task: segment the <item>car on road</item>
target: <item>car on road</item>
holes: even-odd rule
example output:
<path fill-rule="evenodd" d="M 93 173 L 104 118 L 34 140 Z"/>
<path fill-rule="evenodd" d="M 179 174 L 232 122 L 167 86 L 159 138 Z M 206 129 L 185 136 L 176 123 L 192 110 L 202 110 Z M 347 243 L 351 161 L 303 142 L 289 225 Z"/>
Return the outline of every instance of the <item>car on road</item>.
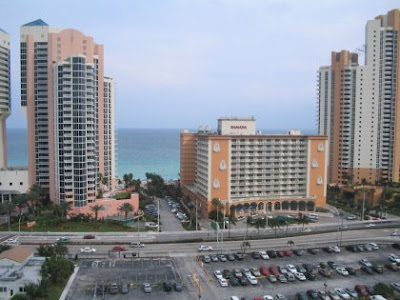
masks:
<path fill-rule="evenodd" d="M 390 261 L 394 262 L 398 264 L 400 264 L 400 257 L 398 255 L 394 254 L 390 254 L 388 257 Z"/>
<path fill-rule="evenodd" d="M 344 276 L 348 276 L 349 274 L 349 272 L 343 267 L 337 267 L 336 269 L 337 273 Z"/>
<path fill-rule="evenodd" d="M 211 251 L 214 249 L 210 246 L 206 245 L 201 245 L 198 247 L 198 251 Z"/>
<path fill-rule="evenodd" d="M 375 227 L 376 227 L 376 224 L 372 223 L 369 223 L 365 225 L 366 228 Z"/>
<path fill-rule="evenodd" d="M 172 290 L 172 284 L 169 282 L 163 282 L 163 290 L 167 292 L 173 291 Z"/>
<path fill-rule="evenodd" d="M 130 243 L 130 247 L 135 248 L 144 248 L 145 246 L 144 244 L 139 241 L 134 241 Z"/>
<path fill-rule="evenodd" d="M 84 239 L 95 239 L 95 235 L 91 234 L 86 234 L 88 235 L 84 235 L 83 238 Z"/>
<path fill-rule="evenodd" d="M 112 249 L 112 251 L 127 251 L 127 249 L 123 246 L 114 246 Z"/>
<path fill-rule="evenodd" d="M 71 240 L 67 237 L 59 237 L 61 238 L 57 238 L 56 241 L 58 243 L 66 243 L 70 241 Z"/>
<path fill-rule="evenodd" d="M 222 287 L 227 287 L 228 285 L 228 283 L 226 279 L 224 278 L 218 278 L 219 283 L 221 286 Z"/>
<path fill-rule="evenodd" d="M 400 231 L 395 231 L 393 232 L 392 232 L 391 236 L 400 236 Z"/>
<path fill-rule="evenodd" d="M 259 253 L 262 259 L 267 260 L 269 259 L 269 257 L 266 251 L 260 251 Z"/>
<path fill-rule="evenodd" d="M 243 216 L 240 216 L 236 217 L 237 222 L 238 221 L 241 221 L 245 219 L 245 217 Z"/>
<path fill-rule="evenodd" d="M 7 239 L 7 240 L 3 242 L 8 245 L 18 244 L 18 241 L 15 239 Z"/>
<path fill-rule="evenodd" d="M 143 290 L 145 293 L 149 293 L 152 292 L 152 288 L 150 284 L 151 283 L 143 283 Z"/>
<path fill-rule="evenodd" d="M 354 215 L 350 215 L 345 218 L 348 220 L 355 220 L 358 218 Z"/>
<path fill-rule="evenodd" d="M 214 274 L 217 279 L 222 278 L 223 278 L 223 276 L 220 270 L 214 270 Z"/>
<path fill-rule="evenodd" d="M 338 296 L 342 299 L 351 299 L 350 295 L 347 293 L 345 289 L 341 288 L 335 288 L 334 290 Z"/>
<path fill-rule="evenodd" d="M 370 267 L 373 265 L 367 260 L 369 259 L 360 259 L 359 262 L 362 266 Z"/>
<path fill-rule="evenodd" d="M 87 247 L 83 247 L 85 248 L 81 248 L 80 251 L 82 253 L 95 253 L 96 251 L 96 249 L 95 248 Z"/>

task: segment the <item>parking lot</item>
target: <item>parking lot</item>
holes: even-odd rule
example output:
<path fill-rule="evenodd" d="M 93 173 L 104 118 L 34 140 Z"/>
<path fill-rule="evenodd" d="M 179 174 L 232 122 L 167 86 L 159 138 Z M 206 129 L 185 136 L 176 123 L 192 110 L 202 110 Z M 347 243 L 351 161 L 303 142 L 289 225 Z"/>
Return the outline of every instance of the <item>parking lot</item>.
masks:
<path fill-rule="evenodd" d="M 233 295 L 240 297 L 248 297 L 248 299 L 252 299 L 258 296 L 269 295 L 274 296 L 279 293 L 283 294 L 289 299 L 296 299 L 296 293 L 305 292 L 310 289 L 325 291 L 330 291 L 336 288 L 349 288 L 354 289 L 355 285 L 360 284 L 372 286 L 380 282 L 388 284 L 395 282 L 400 283 L 400 271 L 394 272 L 385 267 L 382 274 L 374 273 L 370 275 L 361 270 L 359 260 L 363 258 L 367 259 L 374 264 L 386 264 L 390 262 L 388 258 L 389 254 L 394 253 L 400 255 L 400 251 L 392 248 L 392 245 L 380 245 L 380 249 L 369 252 L 360 252 L 354 253 L 347 250 L 343 247 L 340 253 L 327 253 L 320 249 L 317 254 L 312 254 L 305 250 L 302 256 L 281 257 L 271 258 L 267 260 L 260 259 L 253 259 L 251 256 L 251 250 L 248 250 L 244 259 L 224 262 L 219 261 L 217 262 L 203 263 L 199 262 L 203 267 L 210 284 L 210 289 L 217 289 L 222 299 L 229 299 Z M 261 266 L 270 267 L 286 266 L 290 264 L 297 266 L 304 264 L 318 264 L 322 262 L 326 264 L 328 261 L 332 261 L 341 267 L 353 267 L 356 271 L 356 275 L 343 276 L 328 266 L 331 271 L 331 277 L 324 277 L 317 271 L 315 281 L 308 280 L 302 281 L 296 280 L 285 283 L 276 282 L 272 283 L 263 276 L 257 278 L 258 282 L 256 285 L 251 285 L 248 281 L 246 286 L 231 286 L 228 279 L 228 287 L 221 287 L 214 274 L 215 269 L 222 272 L 226 269 L 232 270 L 236 268 L 240 270 L 254 268 L 260 269 Z"/>
<path fill-rule="evenodd" d="M 182 291 L 179 292 L 174 290 L 167 292 L 163 290 L 162 282 L 175 282 L 182 283 L 180 275 L 176 271 L 173 260 L 161 258 L 162 259 L 143 259 L 121 260 L 86 260 L 81 262 L 80 268 L 68 294 L 66 299 L 103 299 L 102 294 L 95 288 L 103 285 L 107 286 L 115 282 L 119 287 L 124 283 L 129 284 L 129 292 L 125 294 L 118 293 L 114 295 L 110 295 L 109 291 L 106 290 L 105 299 L 161 299 L 188 299 L 188 292 L 186 287 L 182 285 Z M 145 282 L 150 284 L 153 290 L 149 293 L 144 293 L 143 286 Z"/>

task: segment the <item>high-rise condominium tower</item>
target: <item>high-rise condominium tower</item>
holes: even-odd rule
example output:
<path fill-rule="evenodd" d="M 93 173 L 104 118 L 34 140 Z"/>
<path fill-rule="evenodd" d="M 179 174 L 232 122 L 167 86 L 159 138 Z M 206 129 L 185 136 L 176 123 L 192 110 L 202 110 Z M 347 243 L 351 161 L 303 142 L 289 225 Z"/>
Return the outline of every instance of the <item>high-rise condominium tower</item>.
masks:
<path fill-rule="evenodd" d="M 329 135 L 329 181 L 335 183 L 345 183 L 351 180 L 355 182 L 399 181 L 400 165 L 400 20 L 400 11 L 396 9 L 367 22 L 366 29 L 365 54 L 365 63 L 362 67 L 358 62 L 358 55 L 345 50 L 332 53 L 331 66 L 320 67 L 318 84 L 319 96 L 319 134 Z"/>
<path fill-rule="evenodd" d="M 10 83 L 10 49 L 9 35 L 4 31 L 0 28 L 0 168 L 4 168 L 7 166 L 6 133 L 6 119 L 10 114 L 11 106 Z"/>
<path fill-rule="evenodd" d="M 107 185 L 111 186 L 115 176 L 114 169 L 109 167 L 114 163 L 113 128 L 107 125 L 113 123 L 113 85 L 111 80 L 104 77 L 103 71 L 104 67 L 103 46 L 95 43 L 93 38 L 73 29 L 62 30 L 48 25 L 40 19 L 21 26 L 21 105 L 26 112 L 28 123 L 29 170 L 30 184 L 37 183 L 49 190 L 52 201 L 73 201 L 74 207 L 81 207 L 94 200 L 98 191 L 100 174 L 107 178 Z"/>

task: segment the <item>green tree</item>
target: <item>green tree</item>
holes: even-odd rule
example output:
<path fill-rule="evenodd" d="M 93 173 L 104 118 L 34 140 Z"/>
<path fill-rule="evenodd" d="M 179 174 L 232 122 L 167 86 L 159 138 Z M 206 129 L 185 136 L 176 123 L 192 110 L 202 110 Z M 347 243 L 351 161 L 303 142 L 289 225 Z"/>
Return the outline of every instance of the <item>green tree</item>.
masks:
<path fill-rule="evenodd" d="M 133 186 L 133 174 L 131 173 L 127 174 L 124 174 L 123 176 L 123 180 L 125 189 L 127 189 Z"/>
<path fill-rule="evenodd" d="M 1 253 L 12 248 L 10 245 L 0 244 L 0 253 Z"/>
<path fill-rule="evenodd" d="M 128 214 L 131 212 L 133 212 L 134 208 L 130 203 L 126 202 L 127 203 L 124 203 L 118 207 L 118 210 L 125 214 L 125 222 L 126 222 L 128 218 Z"/>
<path fill-rule="evenodd" d="M 26 206 L 28 199 L 27 195 L 25 194 L 17 194 L 12 201 L 18 209 L 20 217 L 22 215 L 22 211 L 25 206 Z"/>
<path fill-rule="evenodd" d="M 378 295 L 381 295 L 387 299 L 392 299 L 394 295 L 394 293 L 393 289 L 384 283 L 379 283 L 374 286 L 374 293 Z"/>
<path fill-rule="evenodd" d="M 12 298 L 9 299 L 14 300 L 30 300 L 27 295 L 20 293 L 15 294 Z"/>
<path fill-rule="evenodd" d="M 272 228 L 275 232 L 275 237 L 277 234 L 277 229 L 279 229 L 281 227 L 282 223 L 281 221 L 276 219 L 277 218 L 272 218 L 274 219 L 270 219 L 268 223 L 268 226 Z"/>
<path fill-rule="evenodd" d="M 104 206 L 102 205 L 100 205 L 96 204 L 96 205 L 91 207 L 91 210 L 94 212 L 95 216 L 94 221 L 95 219 L 95 224 L 97 224 L 98 218 L 98 214 L 100 210 L 104 210 Z"/>
<path fill-rule="evenodd" d="M 147 192 L 149 196 L 151 196 L 162 197 L 165 190 L 165 184 L 164 180 L 160 175 L 153 173 L 146 173 L 145 175 L 147 179 Z"/>
<path fill-rule="evenodd" d="M 41 268 L 40 274 L 41 274 L 43 280 L 48 280 L 49 282 L 58 286 L 63 286 L 68 280 L 74 270 L 74 266 L 72 262 L 66 259 L 61 257 L 52 256 L 48 258 L 47 257 Z"/>
<path fill-rule="evenodd" d="M 67 216 L 69 211 L 72 209 L 72 202 L 64 201 L 62 202 L 60 202 L 59 209 L 59 210 L 61 214 L 61 218 L 66 219 Z"/>
<path fill-rule="evenodd" d="M 50 257 L 55 255 L 55 250 L 53 246 L 47 245 L 40 245 L 37 249 L 37 255 L 43 257 Z"/>
<path fill-rule="evenodd" d="M 59 257 L 65 257 L 68 253 L 68 249 L 66 245 L 65 247 L 65 245 L 61 243 L 57 243 L 54 247 L 54 254 Z"/>
<path fill-rule="evenodd" d="M 247 248 L 251 248 L 250 242 L 248 241 L 243 241 L 241 244 L 241 251 L 244 255 L 245 253 L 245 252 Z"/>
<path fill-rule="evenodd" d="M 6 214 L 7 215 L 8 223 L 8 228 L 9 232 L 11 230 L 11 226 L 10 222 L 11 214 L 14 210 L 15 208 L 15 203 L 14 203 L 11 201 L 6 201 L 0 204 L 0 211 Z"/>
<path fill-rule="evenodd" d="M 35 209 L 36 205 L 40 205 L 38 204 L 44 205 L 46 204 L 44 200 L 47 193 L 39 184 L 35 184 L 31 186 L 29 191 L 27 195 L 30 202 L 31 210 L 33 212 L 35 212 Z"/>
<path fill-rule="evenodd" d="M 216 220 L 219 224 L 219 211 L 222 207 L 222 205 L 221 201 L 217 198 L 213 198 L 212 200 L 212 204 L 216 209 L 217 213 Z"/>
<path fill-rule="evenodd" d="M 27 299 L 32 300 L 43 300 L 48 299 L 48 295 L 46 285 L 43 280 L 38 284 L 30 283 L 29 283 L 24 286 Z"/>

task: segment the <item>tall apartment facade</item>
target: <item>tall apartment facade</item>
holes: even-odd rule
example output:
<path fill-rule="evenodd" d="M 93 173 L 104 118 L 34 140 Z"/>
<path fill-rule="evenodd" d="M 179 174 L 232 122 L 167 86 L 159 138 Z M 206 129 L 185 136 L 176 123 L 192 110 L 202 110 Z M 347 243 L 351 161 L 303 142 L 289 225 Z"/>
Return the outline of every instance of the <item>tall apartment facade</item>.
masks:
<path fill-rule="evenodd" d="M 400 112 L 400 49 L 399 45 L 400 37 L 400 11 L 396 9 L 367 22 L 365 41 L 365 65 L 359 65 L 357 54 L 344 50 L 340 52 L 332 52 L 331 65 L 319 68 L 318 85 L 318 95 L 319 111 L 318 120 L 319 134 L 328 135 L 329 139 L 329 182 L 343 184 L 350 181 L 357 182 L 365 181 L 370 182 L 385 181 L 398 182 L 400 173 Z"/>
<path fill-rule="evenodd" d="M 106 164 L 105 149 L 113 149 L 114 140 L 110 136 L 109 127 L 105 139 L 105 124 L 113 123 L 113 106 L 108 103 L 114 100 L 110 95 L 105 96 L 105 86 L 104 67 L 103 46 L 95 43 L 93 38 L 73 29 L 60 29 L 50 26 L 40 19 L 21 26 L 21 105 L 26 114 L 28 122 L 28 142 L 29 178 L 30 184 L 36 183 L 48 189 L 52 200 L 58 202 L 66 201 L 73 202 L 74 207 L 82 207 L 95 199 L 99 189 L 99 173 L 104 175 L 107 169 L 108 182 L 110 186 L 115 176 Z M 107 162 L 113 159 L 113 153 L 107 152 Z M 105 113 L 105 102 L 109 108 Z"/>
<path fill-rule="evenodd" d="M 10 81 L 10 39 L 8 34 L 0 28 L 0 168 L 7 168 L 7 158 L 6 135 L 6 120 L 10 114 L 11 110 L 11 104 Z"/>
<path fill-rule="evenodd" d="M 211 199 L 218 198 L 224 205 L 227 213 L 239 215 L 255 212 L 265 213 L 269 211 L 313 211 L 317 207 L 324 207 L 326 202 L 327 152 L 328 145 L 326 136 L 317 136 L 303 135 L 295 130 L 282 135 L 262 134 L 256 131 L 256 124 L 254 119 L 222 118 L 218 120 L 218 130 L 215 134 L 208 128 L 199 128 L 198 132 L 193 133 L 185 130 L 181 134 L 180 176 L 183 193 L 194 202 L 199 200 L 201 213 L 205 216 L 214 209 Z"/>

